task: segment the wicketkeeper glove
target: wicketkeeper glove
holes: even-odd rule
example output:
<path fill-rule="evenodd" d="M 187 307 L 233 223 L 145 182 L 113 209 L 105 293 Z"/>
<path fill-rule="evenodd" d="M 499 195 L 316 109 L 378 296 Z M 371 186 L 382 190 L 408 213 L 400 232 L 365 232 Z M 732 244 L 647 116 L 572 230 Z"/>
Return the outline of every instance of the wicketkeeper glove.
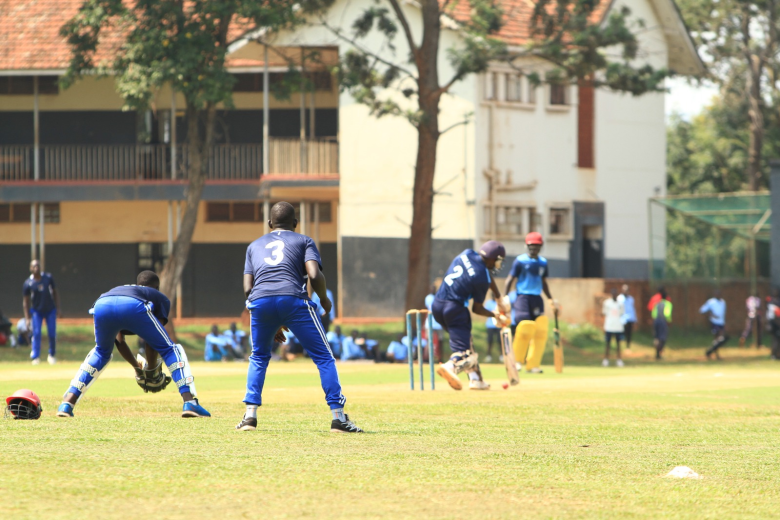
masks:
<path fill-rule="evenodd" d="M 136 376 L 136 381 L 139 387 L 143 389 L 145 393 L 156 393 L 165 389 L 172 380 L 170 376 L 165 375 L 162 371 L 162 360 L 158 360 L 157 366 L 149 370 L 145 364 L 142 368 L 135 368 Z"/>

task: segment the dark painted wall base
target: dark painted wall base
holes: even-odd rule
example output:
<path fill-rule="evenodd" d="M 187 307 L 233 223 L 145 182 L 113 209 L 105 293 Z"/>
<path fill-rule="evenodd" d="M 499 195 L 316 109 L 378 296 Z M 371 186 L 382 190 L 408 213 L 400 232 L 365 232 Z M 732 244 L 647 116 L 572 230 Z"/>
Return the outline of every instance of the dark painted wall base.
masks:
<path fill-rule="evenodd" d="M 344 303 L 344 316 L 353 317 L 378 317 L 403 316 L 407 275 L 408 247 L 408 239 L 396 238 L 342 237 L 343 286 L 346 296 Z M 454 240 L 442 240 L 433 240 L 430 276 L 431 281 L 444 275 L 454 257 L 465 249 L 473 247 L 473 243 L 470 239 Z"/>
<path fill-rule="evenodd" d="M 604 273 L 604 278 L 638 280 L 647 280 L 649 267 L 648 260 L 605 258 L 604 263 L 605 268 Z"/>
<path fill-rule="evenodd" d="M 46 271 L 51 272 L 60 291 L 63 317 L 89 317 L 88 310 L 100 294 L 116 286 L 134 283 L 138 272 L 138 246 L 134 244 L 54 244 L 46 246 Z M 190 258 L 183 274 L 182 287 L 182 311 L 184 317 L 239 317 L 244 309 L 244 299 L 242 280 L 246 244 L 193 244 Z M 23 245 L 0 245 L 2 264 L 0 271 L 0 307 L 5 315 L 22 316 L 22 286 L 29 273 L 30 247 Z M 331 289 L 337 298 L 337 244 L 324 242 L 321 246 L 324 273 Z"/>

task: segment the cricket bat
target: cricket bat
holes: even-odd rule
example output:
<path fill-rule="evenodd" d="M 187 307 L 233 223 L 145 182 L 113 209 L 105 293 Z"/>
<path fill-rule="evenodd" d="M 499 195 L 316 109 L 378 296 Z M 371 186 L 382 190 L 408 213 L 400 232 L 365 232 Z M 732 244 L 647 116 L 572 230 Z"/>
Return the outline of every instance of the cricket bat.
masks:
<path fill-rule="evenodd" d="M 562 373 L 564 364 L 564 355 L 562 346 L 560 341 L 560 337 L 558 321 L 558 314 L 557 309 L 554 314 L 555 323 L 554 334 L 554 339 L 555 343 L 554 348 L 554 363 L 555 369 L 557 373 Z"/>
<path fill-rule="evenodd" d="M 501 329 L 500 335 L 504 361 L 508 379 L 510 384 L 514 386 L 519 384 L 519 375 L 517 370 L 513 348 L 513 341 L 511 327 L 506 326 Z"/>

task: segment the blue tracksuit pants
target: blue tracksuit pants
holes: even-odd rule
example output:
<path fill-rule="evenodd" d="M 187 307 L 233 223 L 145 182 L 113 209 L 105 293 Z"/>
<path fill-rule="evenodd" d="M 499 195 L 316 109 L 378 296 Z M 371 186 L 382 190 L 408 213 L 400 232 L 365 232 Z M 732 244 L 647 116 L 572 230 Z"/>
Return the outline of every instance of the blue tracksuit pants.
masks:
<path fill-rule="evenodd" d="M 31 312 L 32 330 L 32 340 L 31 359 L 35 359 L 39 357 L 41 348 L 42 338 L 42 330 L 43 322 L 45 319 L 49 341 L 49 355 L 55 356 L 56 352 L 56 308 L 52 308 L 48 313 L 41 313 L 33 309 Z"/>
<path fill-rule="evenodd" d="M 342 408 L 346 400 L 342 393 L 334 356 L 331 350 L 315 304 L 308 300 L 293 296 L 277 296 L 260 298 L 251 302 L 247 306 L 251 314 L 252 353 L 249 359 L 247 390 L 244 403 L 262 405 L 261 397 L 267 368 L 270 360 L 275 334 L 282 325 L 288 327 L 299 341 L 315 363 L 320 373 L 321 384 L 326 396 L 326 401 L 331 409 Z"/>
<path fill-rule="evenodd" d="M 172 378 L 179 386 L 179 393 L 191 391 L 189 385 L 192 381 L 186 356 L 180 346 L 173 344 L 159 320 L 152 314 L 152 304 L 142 302 L 134 298 L 125 296 L 108 296 L 98 299 L 93 310 L 96 347 L 90 352 L 68 391 L 79 396 L 110 360 L 114 347 L 114 341 L 118 333 L 123 330 L 134 332 L 159 353 L 171 372 Z"/>

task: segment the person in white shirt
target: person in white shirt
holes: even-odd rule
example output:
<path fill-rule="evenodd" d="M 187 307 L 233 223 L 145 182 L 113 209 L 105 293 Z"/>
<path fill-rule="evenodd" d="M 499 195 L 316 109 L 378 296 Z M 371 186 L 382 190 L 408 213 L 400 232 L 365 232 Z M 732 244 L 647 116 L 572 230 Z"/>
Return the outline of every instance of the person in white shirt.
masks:
<path fill-rule="evenodd" d="M 634 326 L 637 321 L 637 316 L 635 306 L 635 301 L 634 297 L 630 295 L 628 284 L 623 284 L 621 294 L 617 296 L 617 301 L 623 305 L 624 309 L 622 317 L 622 321 L 624 325 L 624 331 L 625 345 L 626 349 L 630 349 L 631 345 L 632 333 Z"/>
<path fill-rule="evenodd" d="M 605 342 L 606 342 L 604 359 L 602 365 L 608 368 L 611 343 L 611 339 L 614 338 L 616 345 L 616 364 L 619 368 L 624 366 L 621 356 L 620 345 L 620 338 L 624 331 L 624 327 L 622 319 L 624 312 L 623 304 L 617 300 L 617 289 L 613 287 L 610 298 L 604 300 L 602 311 L 604 319 Z"/>

